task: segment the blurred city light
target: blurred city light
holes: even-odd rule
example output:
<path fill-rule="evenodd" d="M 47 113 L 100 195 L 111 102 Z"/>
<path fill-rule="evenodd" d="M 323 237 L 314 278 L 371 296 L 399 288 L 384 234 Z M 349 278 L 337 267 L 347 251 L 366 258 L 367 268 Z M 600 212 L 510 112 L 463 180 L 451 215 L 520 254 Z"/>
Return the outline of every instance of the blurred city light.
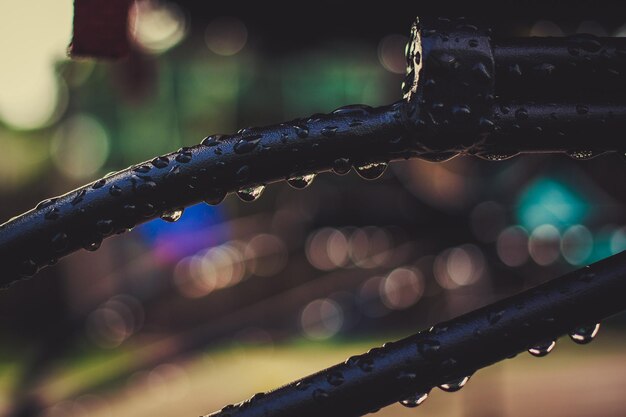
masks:
<path fill-rule="evenodd" d="M 51 124 L 61 116 L 67 104 L 67 93 L 65 85 L 60 81 L 55 71 L 55 65 L 58 60 L 64 59 L 71 32 L 72 10 L 72 2 L 39 2 L 29 0 L 16 3 L 4 2 L 0 7 L 0 54 L 3 58 L 2 70 L 0 74 L 0 119 L 10 126 L 19 129 L 36 129 Z"/>
<path fill-rule="evenodd" d="M 93 115 L 85 114 L 75 114 L 60 125 L 50 143 L 52 159 L 57 169 L 67 177 L 73 180 L 85 180 L 91 178 L 101 170 L 108 158 L 110 149 L 110 141 L 109 136 L 103 124 L 98 121 Z"/>
<path fill-rule="evenodd" d="M 187 29 L 186 17 L 178 6 L 173 3 L 161 0 L 138 0 L 132 5 L 131 16 L 135 17 L 131 25 L 131 30 L 133 34 L 133 39 L 141 48 L 147 52 L 156 54 L 164 52 L 178 44 L 185 37 Z"/>
<path fill-rule="evenodd" d="M 528 230 L 532 230 L 544 224 L 549 224 L 561 229 L 565 228 L 573 224 L 581 223 L 586 217 L 589 211 L 588 203 L 583 200 L 575 190 L 562 182 L 548 178 L 539 178 L 530 183 L 520 194 L 517 205 L 517 217 L 521 225 Z"/>
<path fill-rule="evenodd" d="M 380 62 L 386 70 L 396 74 L 405 74 L 406 69 L 405 47 L 408 41 L 408 36 L 397 34 L 392 34 L 383 38 L 378 45 L 378 57 Z"/>
<path fill-rule="evenodd" d="M 236 54 L 243 49 L 247 41 L 248 34 L 247 29 L 242 21 L 234 17 L 220 17 L 211 21 L 208 25 L 205 32 L 205 41 L 208 48 L 216 54 L 224 56 L 231 56 Z"/>

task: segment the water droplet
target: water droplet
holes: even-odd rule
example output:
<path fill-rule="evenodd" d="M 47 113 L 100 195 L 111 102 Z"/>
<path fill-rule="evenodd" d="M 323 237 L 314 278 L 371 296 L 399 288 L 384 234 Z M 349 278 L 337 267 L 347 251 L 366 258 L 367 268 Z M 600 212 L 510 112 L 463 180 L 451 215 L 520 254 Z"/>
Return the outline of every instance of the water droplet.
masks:
<path fill-rule="evenodd" d="M 459 378 L 440 385 L 439 386 L 440 389 L 446 392 L 456 392 L 463 388 L 466 385 L 470 378 L 470 376 L 464 376 L 466 377 Z"/>
<path fill-rule="evenodd" d="M 148 173 L 151 169 L 151 167 L 147 165 L 140 165 L 142 166 L 138 166 L 132 169 L 132 171 L 139 173 L 144 173 L 142 174 Z"/>
<path fill-rule="evenodd" d="M 538 75 L 543 76 L 548 76 L 552 75 L 556 68 L 556 66 L 552 64 L 548 63 L 543 63 L 533 67 L 533 72 Z"/>
<path fill-rule="evenodd" d="M 589 112 L 589 108 L 588 107 L 584 105 L 579 104 L 577 105 L 576 106 L 576 111 L 579 115 L 583 115 L 588 113 Z"/>
<path fill-rule="evenodd" d="M 439 351 L 441 346 L 439 340 L 430 339 L 426 339 L 418 342 L 417 348 L 420 354 L 426 358 L 431 359 L 437 355 Z"/>
<path fill-rule="evenodd" d="M 365 179 L 369 180 L 373 180 L 379 178 L 384 173 L 386 169 L 388 164 L 385 162 L 371 162 L 366 164 L 354 166 L 358 175 Z"/>
<path fill-rule="evenodd" d="M 490 72 L 485 65 L 482 62 L 478 62 L 472 69 L 472 73 L 477 80 L 485 82 L 489 81 L 493 78 Z"/>
<path fill-rule="evenodd" d="M 569 151 L 568 150 L 567 155 L 574 159 L 580 160 L 584 160 L 593 158 L 597 154 L 592 150 L 576 150 L 574 151 Z"/>
<path fill-rule="evenodd" d="M 234 152 L 240 154 L 247 153 L 255 149 L 259 143 L 261 139 L 261 135 L 253 135 L 255 136 L 245 137 L 238 141 L 234 146 Z"/>
<path fill-rule="evenodd" d="M 83 246 L 84 249 L 90 251 L 96 251 L 101 246 L 102 240 L 99 236 L 93 236 L 93 237 L 84 243 Z"/>
<path fill-rule="evenodd" d="M 366 116 L 370 113 L 372 108 L 366 105 L 347 105 L 349 106 L 344 106 L 337 109 L 332 112 L 332 114 L 336 115 L 353 116 L 351 117 L 358 116 Z"/>
<path fill-rule="evenodd" d="M 225 198 L 227 193 L 224 191 L 220 191 L 216 190 L 211 196 L 205 198 L 204 200 L 207 204 L 212 205 L 217 205 L 221 203 Z"/>
<path fill-rule="evenodd" d="M 247 202 L 251 202 L 257 200 L 261 195 L 265 189 L 265 185 L 259 185 L 257 186 L 249 187 L 238 190 L 236 194 L 242 201 Z"/>
<path fill-rule="evenodd" d="M 548 355 L 554 348 L 556 344 L 556 341 L 548 341 L 539 344 L 528 349 L 528 352 L 532 355 L 536 357 L 542 357 Z"/>
<path fill-rule="evenodd" d="M 104 178 L 95 182 L 92 186 L 93 189 L 98 189 L 105 185 L 106 184 L 106 180 Z"/>
<path fill-rule="evenodd" d="M 569 333 L 570 338 L 577 344 L 587 344 L 591 342 L 596 336 L 600 328 L 600 323 L 593 325 L 587 325 L 578 327 Z"/>
<path fill-rule="evenodd" d="M 295 386 L 297 390 L 301 391 L 305 391 L 306 390 L 311 386 L 311 382 L 307 380 L 302 380 L 298 382 L 297 382 Z"/>
<path fill-rule="evenodd" d="M 162 216 L 161 214 L 161 219 L 168 222 L 175 222 L 179 220 L 182 216 L 184 211 L 184 209 L 174 209 L 176 210 L 171 210 L 163 212 Z"/>
<path fill-rule="evenodd" d="M 311 173 L 313 174 L 310 174 L 299 176 L 289 178 L 287 181 L 290 186 L 297 189 L 303 189 L 309 186 L 313 181 L 316 175 L 317 174 Z"/>
<path fill-rule="evenodd" d="M 180 172 L 180 167 L 179 165 L 175 165 L 169 170 L 165 177 L 165 179 L 170 180 L 174 179 L 179 176 Z"/>
<path fill-rule="evenodd" d="M 403 383 L 409 383 L 414 381 L 417 377 L 416 373 L 412 372 L 401 371 L 399 375 L 398 374 L 397 379 Z"/>
<path fill-rule="evenodd" d="M 169 164 L 169 159 L 165 156 L 159 156 L 161 157 L 154 158 L 151 162 L 153 166 L 159 169 L 166 168 Z"/>
<path fill-rule="evenodd" d="M 447 53 L 443 53 L 436 57 L 435 56 L 437 66 L 432 69 L 437 69 L 439 73 L 446 73 L 457 70 L 460 66 L 460 64 L 455 56 Z"/>
<path fill-rule="evenodd" d="M 119 196 L 122 194 L 122 190 L 119 186 L 115 185 L 112 185 L 109 190 L 109 194 L 113 196 Z"/>
<path fill-rule="evenodd" d="M 337 126 L 326 126 L 328 127 L 324 127 L 321 131 L 321 134 L 327 137 L 331 137 L 334 136 L 338 128 Z"/>
<path fill-rule="evenodd" d="M 328 399 L 329 395 L 325 390 L 321 389 L 316 389 L 315 391 L 314 389 L 313 396 L 314 400 L 318 402 L 324 402 Z"/>
<path fill-rule="evenodd" d="M 135 191 L 140 194 L 145 195 L 149 194 L 156 190 L 157 186 L 156 182 L 150 181 L 145 181 L 135 186 Z"/>
<path fill-rule="evenodd" d="M 357 361 L 357 365 L 362 371 L 367 372 L 371 372 L 374 368 L 374 364 L 372 359 L 368 357 L 360 357 Z"/>
<path fill-rule="evenodd" d="M 191 161 L 192 159 L 192 153 L 189 147 L 183 147 L 178 150 L 178 154 L 175 158 L 177 162 L 182 163 L 187 163 Z"/>
<path fill-rule="evenodd" d="M 75 206 L 76 205 L 83 201 L 87 191 L 86 189 L 81 189 L 83 190 L 78 191 L 76 195 L 72 201 L 71 200 L 71 204 Z"/>
<path fill-rule="evenodd" d="M 58 199 L 59 198 L 50 198 L 52 199 L 48 199 L 44 200 L 37 204 L 36 209 L 41 209 L 46 208 L 50 206 L 55 203 Z"/>
<path fill-rule="evenodd" d="M 60 215 L 60 210 L 58 207 L 54 207 L 45 213 L 44 218 L 47 220 L 57 220 Z"/>
<path fill-rule="evenodd" d="M 224 135 L 212 135 L 205 137 L 201 142 L 202 145 L 212 147 L 212 146 L 216 146 L 223 142 L 223 139 L 222 139 Z"/>
<path fill-rule="evenodd" d="M 527 110 L 523 108 L 519 108 L 515 113 L 515 117 L 519 120 L 524 120 L 528 119 L 529 115 Z"/>
<path fill-rule="evenodd" d="M 418 406 L 422 404 L 428 398 L 429 392 L 430 391 L 425 391 L 427 392 L 419 392 L 412 395 L 400 401 L 400 403 L 404 406 L 409 408 L 413 408 Z"/>
<path fill-rule="evenodd" d="M 332 168 L 335 173 L 339 175 L 343 175 L 347 174 L 350 170 L 351 168 L 351 164 L 349 159 L 347 158 L 338 158 L 333 162 L 333 166 Z"/>
<path fill-rule="evenodd" d="M 342 385 L 344 381 L 344 377 L 342 373 L 338 371 L 332 371 L 327 375 L 327 380 L 331 385 L 336 386 Z"/>
<path fill-rule="evenodd" d="M 484 153 L 478 154 L 476 155 L 482 159 L 490 161 L 503 161 L 511 158 L 517 155 L 518 155 L 518 153 L 513 151 L 509 152 L 491 153 Z"/>
<path fill-rule="evenodd" d="M 491 324 L 496 324 L 503 316 L 505 312 L 504 310 L 500 310 L 496 311 L 489 311 L 487 315 L 487 319 L 490 325 Z"/>
<path fill-rule="evenodd" d="M 297 136 L 301 138 L 305 138 L 308 137 L 309 133 L 309 129 L 308 128 L 296 125 L 294 125 L 293 128 L 295 129 Z"/>

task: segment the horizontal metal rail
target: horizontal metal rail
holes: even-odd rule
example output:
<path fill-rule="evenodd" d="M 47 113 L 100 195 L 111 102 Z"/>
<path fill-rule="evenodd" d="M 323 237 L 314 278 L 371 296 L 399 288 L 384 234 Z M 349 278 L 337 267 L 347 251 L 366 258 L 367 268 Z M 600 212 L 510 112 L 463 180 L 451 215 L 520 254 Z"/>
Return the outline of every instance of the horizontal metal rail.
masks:
<path fill-rule="evenodd" d="M 460 154 L 470 154 L 491 160 L 502 160 L 522 152 L 565 152 L 578 159 L 585 159 L 607 151 L 625 151 L 623 133 L 626 126 L 626 39 L 579 36 L 567 38 L 534 38 L 492 42 L 490 31 L 469 24 L 464 20 L 441 19 L 424 25 L 415 21 L 407 51 L 407 76 L 404 86 L 404 99 L 392 105 L 378 108 L 356 105 L 340 108 L 329 114 L 319 114 L 268 127 L 243 129 L 235 134 L 209 136 L 199 145 L 161 156 L 128 168 L 64 195 L 41 202 L 37 207 L 0 225 L 0 286 L 34 275 L 39 269 L 80 248 L 96 250 L 105 237 L 124 232 L 157 216 L 174 222 L 186 207 L 204 200 L 213 204 L 222 200 L 227 193 L 236 192 L 246 201 L 254 200 L 266 184 L 286 179 L 296 186 L 306 186 L 317 173 L 331 170 L 342 175 L 354 167 L 365 178 L 377 178 L 391 160 L 418 157 L 433 161 L 441 161 Z"/>
<path fill-rule="evenodd" d="M 424 400 L 431 389 L 438 386 L 446 391 L 455 391 L 461 388 L 477 370 L 528 350 L 537 357 L 550 353 L 557 337 L 569 333 L 576 343 L 588 343 L 596 335 L 598 322 L 626 308 L 626 251 L 616 255 L 514 296 L 479 309 L 396 342 L 388 343 L 361 355 L 349 358 L 344 362 L 270 392 L 257 394 L 248 400 L 236 405 L 230 405 L 206 417 L 294 417 L 333 416 L 352 417 L 364 415 L 401 400 L 406 406 L 416 406 Z"/>
<path fill-rule="evenodd" d="M 388 161 L 419 156 L 436 162 L 460 154 L 474 154 L 490 160 L 504 159 L 520 152 L 554 151 L 565 152 L 579 158 L 587 158 L 609 150 L 619 150 L 626 127 L 626 105 L 558 103 L 535 104 L 505 103 L 492 106 L 490 119 L 481 119 L 479 128 L 484 133 L 472 140 L 460 141 L 451 140 L 443 133 L 420 140 L 421 134 L 406 114 L 409 105 L 404 101 L 385 107 L 348 106 L 327 115 L 318 115 L 269 127 L 244 129 L 233 135 L 208 137 L 199 145 L 158 157 L 103 178 L 59 197 L 43 201 L 30 211 L 0 226 L 0 285 L 5 286 L 20 278 L 34 275 L 39 269 L 80 248 L 96 250 L 104 238 L 127 231 L 135 226 L 160 216 L 174 221 L 177 211 L 202 201 L 218 203 L 227 193 L 241 191 L 242 199 L 253 200 L 263 185 L 291 178 L 305 185 L 300 177 L 325 171 L 345 173 L 354 167 L 365 178 L 374 178 L 381 174 Z"/>

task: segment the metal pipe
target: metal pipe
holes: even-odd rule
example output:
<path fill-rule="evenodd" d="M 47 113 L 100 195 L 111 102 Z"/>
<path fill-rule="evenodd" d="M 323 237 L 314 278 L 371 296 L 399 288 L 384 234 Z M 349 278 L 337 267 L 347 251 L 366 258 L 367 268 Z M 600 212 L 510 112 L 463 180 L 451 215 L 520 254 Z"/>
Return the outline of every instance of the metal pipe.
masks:
<path fill-rule="evenodd" d="M 449 391 L 460 388 L 477 370 L 530 349 L 537 357 L 546 354 L 554 347 L 552 343 L 558 336 L 569 333 L 581 344 L 591 340 L 596 323 L 626 308 L 626 251 L 616 255 L 519 294 L 471 312 L 396 342 L 386 344 L 361 355 L 267 393 L 256 394 L 248 400 L 236 405 L 231 405 L 206 417 L 292 417 L 335 416 L 350 417 L 363 415 L 412 396 L 417 400 L 437 385 Z M 582 327 L 591 331 L 574 330 Z"/>
<path fill-rule="evenodd" d="M 623 90 L 599 95 L 593 88 L 572 100 L 560 100 L 561 93 L 567 97 L 566 88 L 550 89 L 550 82 L 528 85 L 530 100 L 513 97 L 516 85 L 498 66 L 542 64 L 550 55 L 566 73 L 572 60 L 592 61 L 591 69 L 577 64 L 573 73 L 586 76 L 590 85 L 603 86 L 603 80 L 595 80 L 594 71 L 604 65 L 617 69 L 615 86 L 625 82 L 624 62 L 624 40 L 602 40 L 599 50 L 593 38 L 583 37 L 561 40 L 551 38 L 523 40 L 493 45 L 489 29 L 481 29 L 462 20 L 440 19 L 424 26 L 416 21 L 407 53 L 408 70 L 404 90 L 406 99 L 387 107 L 347 106 L 326 115 L 319 114 L 269 127 L 243 129 L 233 135 L 208 137 L 199 145 L 155 158 L 109 176 L 59 197 L 42 202 L 34 209 L 0 225 L 0 286 L 5 286 L 20 278 L 31 276 L 41 268 L 82 247 L 88 250 L 96 250 L 103 238 L 122 232 L 158 216 L 175 221 L 184 207 L 201 201 L 218 202 L 229 192 L 237 192 L 244 200 L 253 200 L 266 183 L 292 178 L 296 184 L 308 181 L 311 174 L 329 170 L 344 174 L 353 166 L 365 177 L 373 178 L 383 170 L 387 162 L 402 158 L 419 157 L 436 161 L 460 154 L 474 154 L 487 159 L 503 159 L 521 152 L 566 152 L 579 159 L 607 151 L 624 151 L 620 135 L 626 128 L 626 99 Z M 533 81 L 533 71 L 522 73 L 522 84 Z M 578 82 L 567 88 L 576 90 L 581 81 L 572 76 L 564 77 L 568 82 Z M 572 44 L 577 46 L 578 55 L 571 53 Z M 504 98 L 496 97 L 499 90 L 507 93 Z"/>
<path fill-rule="evenodd" d="M 572 99 L 587 100 L 594 98 L 605 100 L 609 98 L 623 98 L 626 90 L 626 38 L 601 38 L 589 35 L 575 35 L 567 37 L 541 38 L 537 37 L 509 39 L 495 42 L 493 53 L 495 63 L 496 95 L 501 98 L 509 99 L 558 100 Z"/>

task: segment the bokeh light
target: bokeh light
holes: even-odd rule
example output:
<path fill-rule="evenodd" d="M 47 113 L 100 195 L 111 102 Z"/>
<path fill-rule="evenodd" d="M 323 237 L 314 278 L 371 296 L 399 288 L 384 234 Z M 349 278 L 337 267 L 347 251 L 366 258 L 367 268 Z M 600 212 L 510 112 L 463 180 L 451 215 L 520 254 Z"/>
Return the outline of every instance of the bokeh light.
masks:
<path fill-rule="evenodd" d="M 593 249 L 593 237 L 588 228 L 583 225 L 574 225 L 570 227 L 563 233 L 561 241 L 561 251 L 564 259 L 569 263 L 573 265 L 581 265 L 585 263 L 591 254 Z"/>
<path fill-rule="evenodd" d="M 390 272 L 387 276 L 381 283 L 380 288 L 381 298 L 383 302 L 388 308 L 396 310 L 406 309 L 419 301 L 424 291 L 424 279 L 420 271 L 414 268 L 397 268 Z"/>
<path fill-rule="evenodd" d="M 161 0 L 140 0 L 135 2 L 132 8 L 131 15 L 135 17 L 133 35 L 133 40 L 145 51 L 149 53 L 162 53 L 173 47 L 183 40 L 187 31 L 187 25 L 186 18 L 181 9 L 174 3 Z"/>
<path fill-rule="evenodd" d="M 205 41 L 208 48 L 216 54 L 224 56 L 231 56 L 236 54 L 242 50 L 246 44 L 248 36 L 247 28 L 242 21 L 234 17 L 220 17 L 211 21 L 208 25 L 205 32 Z"/>
<path fill-rule="evenodd" d="M 342 328 L 344 320 L 344 316 L 342 308 L 338 303 L 331 299 L 327 298 L 315 300 L 309 303 L 302 311 L 300 319 L 301 326 L 305 336 L 314 340 L 320 340 L 327 339 L 337 334 Z"/>
<path fill-rule="evenodd" d="M 561 237 L 557 228 L 550 224 L 545 224 L 535 228 L 530 235 L 528 243 L 528 250 L 531 257 L 538 265 L 545 266 L 552 264 L 558 260 L 560 253 L 560 243 Z"/>
<path fill-rule="evenodd" d="M 510 226 L 500 233 L 497 240 L 497 252 L 500 259 L 505 265 L 512 267 L 518 267 L 522 265 L 527 261 L 529 256 L 528 245 L 528 234 L 526 230 L 519 226 Z"/>
<path fill-rule="evenodd" d="M 0 44 L 0 54 L 3 58 L 2 70 L 0 74 L 0 119 L 10 126 L 17 129 L 36 129 L 51 124 L 61 116 L 67 104 L 67 88 L 60 80 L 55 72 L 55 65 L 57 61 L 64 59 L 71 32 L 72 2 L 38 2 L 31 0 L 14 3 L 4 2 L 0 6 Z"/>
<path fill-rule="evenodd" d="M 90 178 L 101 169 L 109 156 L 110 140 L 104 125 L 97 120 L 94 116 L 86 114 L 76 114 L 64 122 L 58 129 L 51 142 L 51 155 L 57 169 L 69 178 L 78 180 Z"/>
<path fill-rule="evenodd" d="M 397 74 L 404 74 L 406 70 L 405 48 L 408 41 L 408 36 L 397 34 L 392 34 L 383 38 L 378 45 L 378 57 L 381 64 L 387 71 Z"/>

